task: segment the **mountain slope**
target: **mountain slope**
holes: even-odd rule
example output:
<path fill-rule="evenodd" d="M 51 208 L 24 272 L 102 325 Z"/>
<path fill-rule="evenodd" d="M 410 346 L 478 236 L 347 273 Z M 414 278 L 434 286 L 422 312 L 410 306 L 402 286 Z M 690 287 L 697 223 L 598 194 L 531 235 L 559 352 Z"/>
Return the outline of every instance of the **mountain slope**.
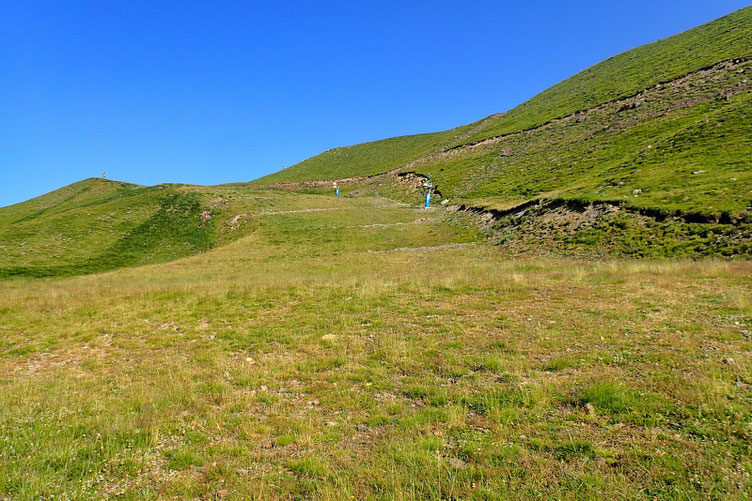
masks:
<path fill-rule="evenodd" d="M 382 140 L 331 149 L 284 170 L 274 173 L 251 182 L 252 185 L 263 185 L 276 183 L 327 180 L 379 174 L 403 166 L 428 154 L 442 150 L 450 146 L 473 130 L 473 124 L 442 132 L 396 137 Z"/>
<path fill-rule="evenodd" d="M 507 113 L 443 132 L 398 137 L 330 150 L 291 167 L 252 182 L 214 187 L 167 185 L 147 187 L 92 178 L 35 199 L 0 210 L 0 277 L 70 275 L 166 261 L 198 253 L 246 235 L 259 224 L 252 216 L 274 206 L 310 210 L 313 200 L 255 191 L 266 186 L 329 192 L 328 181 L 339 180 L 343 195 L 373 194 L 421 203 L 416 186 L 422 176 L 432 175 L 440 195 L 459 205 L 497 217 L 503 241 L 528 242 L 526 249 L 536 249 L 536 241 L 552 240 L 605 245 L 604 252 L 633 255 L 717 255 L 744 256 L 752 254 L 752 59 L 752 6 L 686 33 L 615 56 L 569 79 Z M 599 204 L 594 218 L 581 216 L 588 204 Z"/>
<path fill-rule="evenodd" d="M 209 187 L 180 185 L 140 186 L 99 179 L 87 179 L 27 202 L 0 209 L 0 278 L 69 276 L 164 262 L 201 253 L 251 236 L 250 246 L 261 245 L 253 254 L 265 251 L 264 260 L 278 260 L 310 258 L 325 253 L 337 254 L 356 250 L 383 251 L 398 248 L 451 244 L 477 240 L 478 229 L 452 223 L 456 217 L 438 214 L 427 215 L 404 204 L 382 198 L 339 198 L 253 190 L 244 185 Z"/>
<path fill-rule="evenodd" d="M 469 138 L 470 142 L 482 140 L 494 136 L 539 126 L 555 118 L 559 118 L 581 110 L 586 110 L 607 102 L 632 95 L 659 84 L 713 65 L 720 61 L 752 57 L 752 7 L 748 7 L 717 20 L 663 40 L 637 48 L 610 58 L 556 85 L 510 111 Z"/>
<path fill-rule="evenodd" d="M 68 275 L 100 271 L 133 265 L 166 261 L 208 249 L 213 241 L 211 221 L 202 221 L 203 201 L 199 195 L 177 186 L 146 187 L 99 179 L 88 179 L 60 189 L 29 201 L 0 209 L 0 276 L 43 276 Z"/>
<path fill-rule="evenodd" d="M 752 197 L 752 170 L 748 167 L 752 150 L 752 62 L 726 63 L 641 93 L 631 98 L 614 102 L 552 122 L 542 127 L 457 149 L 423 162 L 414 169 L 425 174 L 432 172 L 444 196 L 473 200 L 491 198 L 502 204 L 519 203 L 542 197 L 562 197 L 593 201 L 599 200 L 620 201 L 638 207 L 736 217 L 745 212 Z"/>
<path fill-rule="evenodd" d="M 372 163 L 361 169 L 371 174 L 389 171 L 389 175 L 340 183 L 343 194 L 374 191 L 399 196 L 394 182 L 408 183 L 416 177 L 432 175 L 439 193 L 454 204 L 481 210 L 512 211 L 522 218 L 529 203 L 585 209 L 587 203 L 610 207 L 607 214 L 624 214 L 629 224 L 615 220 L 602 228 L 601 235 L 614 234 L 614 225 L 628 225 L 641 235 L 620 234 L 618 246 L 624 253 L 641 255 L 656 239 L 665 241 L 659 255 L 692 255 L 705 254 L 748 255 L 752 250 L 752 91 L 752 6 L 679 35 L 615 56 L 569 79 L 503 115 L 493 116 L 444 136 L 448 143 L 419 156 L 413 151 L 410 162 L 400 167 Z M 314 179 L 343 179 L 353 174 L 348 164 L 328 152 L 286 170 L 284 180 L 292 183 Z M 568 211 L 544 224 L 545 212 L 538 211 L 533 227 L 548 226 L 553 229 L 566 225 Z M 353 147 L 388 151 L 391 142 L 386 141 Z M 259 180 L 259 184 L 283 180 L 273 175 Z M 520 218 L 505 219 L 503 233 Z M 694 242 L 678 249 L 672 240 Z M 580 229 L 590 232 L 595 221 L 589 221 Z M 413 189 L 412 200 L 418 204 L 421 195 Z M 724 226 L 708 230 L 706 223 Z M 329 189 L 307 185 L 303 189 Z M 514 240 L 523 237 L 518 228 Z"/>
<path fill-rule="evenodd" d="M 741 213 L 747 205 L 743 197 L 717 204 L 707 204 L 709 185 L 715 191 L 731 188 L 742 194 L 749 181 L 742 159 L 749 155 L 747 103 L 751 70 L 746 61 L 752 51 L 752 6 L 685 33 L 615 56 L 564 81 L 505 114 L 492 116 L 479 122 L 445 132 L 398 138 L 335 149 L 253 182 L 258 185 L 367 176 L 402 168 L 436 176 L 444 194 L 471 199 L 497 197 L 502 204 L 520 203 L 547 193 L 565 193 L 597 199 L 617 199 L 669 210 Z M 655 187 L 652 179 L 624 180 L 634 163 L 658 170 Z M 519 156 L 531 149 L 522 133 L 545 136 L 537 156 Z M 513 146 L 502 141 L 481 144 L 482 148 L 467 148 L 481 142 L 517 134 Z M 595 195 L 592 188 L 612 182 L 623 188 Z M 686 171 L 706 170 L 701 183 L 686 180 Z M 648 152 L 656 141 L 673 142 L 678 147 Z M 568 118 L 577 125 L 567 127 L 550 123 Z M 633 201 L 632 190 L 651 194 Z M 593 115 L 599 115 L 598 128 L 589 127 Z M 714 121 L 716 129 L 700 125 Z M 675 193 L 675 187 L 685 188 L 685 194 Z"/>
<path fill-rule="evenodd" d="M 454 205 L 482 212 L 493 218 L 504 245 L 522 252 L 538 249 L 541 242 L 554 241 L 561 252 L 588 246 L 597 253 L 640 256 L 688 256 L 709 255 L 748 256 L 752 254 L 752 167 L 752 6 L 684 33 L 616 56 L 575 75 L 507 113 L 441 133 L 392 139 L 328 151 L 279 173 L 260 179 L 255 184 L 297 190 L 328 192 L 326 180 L 339 179 L 343 195 L 373 192 L 420 203 L 419 180 L 432 174 L 438 193 Z"/>

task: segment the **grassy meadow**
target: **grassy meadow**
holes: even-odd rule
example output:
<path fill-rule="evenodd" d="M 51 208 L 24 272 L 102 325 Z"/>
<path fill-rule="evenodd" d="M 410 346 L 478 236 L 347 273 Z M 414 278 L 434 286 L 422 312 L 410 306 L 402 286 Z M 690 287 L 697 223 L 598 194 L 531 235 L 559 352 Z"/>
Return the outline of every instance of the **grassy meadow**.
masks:
<path fill-rule="evenodd" d="M 752 6 L 704 26 L 606 60 L 508 112 L 447 131 L 336 148 L 253 182 L 208 187 L 172 184 L 149 187 L 92 178 L 0 211 L 0 499 L 427 499 L 752 499 L 752 242 L 752 63 L 749 59 Z M 435 208 L 422 210 L 420 184 L 429 173 L 437 186 Z M 342 178 L 340 198 L 332 196 L 330 183 L 300 184 Z"/>
<path fill-rule="evenodd" d="M 588 260 L 534 257 L 510 259 L 466 215 L 441 209 L 425 210 L 377 197 L 335 199 L 331 196 L 239 191 L 225 196 L 214 216 L 216 248 L 174 261 L 76 277 L 4 279 L 0 284 L 0 499 L 147 499 L 170 498 L 257 499 L 588 499 L 608 497 L 623 499 L 746 498 L 752 495 L 752 266 L 749 262 Z"/>

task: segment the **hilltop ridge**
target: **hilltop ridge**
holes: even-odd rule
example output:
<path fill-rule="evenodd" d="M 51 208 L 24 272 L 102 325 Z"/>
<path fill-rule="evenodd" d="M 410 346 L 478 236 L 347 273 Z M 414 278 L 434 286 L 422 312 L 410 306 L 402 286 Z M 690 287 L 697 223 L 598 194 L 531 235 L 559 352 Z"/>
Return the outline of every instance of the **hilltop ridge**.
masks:
<path fill-rule="evenodd" d="M 745 257 L 752 255 L 752 16 L 752 6 L 684 33 L 614 56 L 566 80 L 513 109 L 446 131 L 399 137 L 331 149 L 291 167 L 248 183 L 204 187 L 174 184 L 149 187 L 97 178 L 86 179 L 39 197 L 0 210 L 0 277 L 72 275 L 167 261 L 196 254 L 245 236 L 255 228 L 251 215 L 270 200 L 257 190 L 280 189 L 317 194 L 330 192 L 332 180 L 339 180 L 342 197 L 379 196 L 419 205 L 421 197 L 418 187 L 429 174 L 448 208 L 481 215 L 482 223 L 504 249 L 522 253 L 552 248 L 555 252 L 641 256 L 686 256 L 717 255 Z"/>
<path fill-rule="evenodd" d="M 206 250 L 211 247 L 211 221 L 203 223 L 199 220 L 203 209 L 201 196 L 179 186 L 162 185 L 149 187 L 98 178 L 89 178 L 27 201 L 0 209 L 0 249 L 0 276 L 40 276 L 71 275 L 109 270 L 121 267 L 165 261 Z"/>
<path fill-rule="evenodd" d="M 632 96 L 656 85 L 668 82 L 688 74 L 711 67 L 719 62 L 752 56 L 752 7 L 747 7 L 711 22 L 665 39 L 636 48 L 609 58 L 563 81 L 513 109 L 469 138 L 469 143 L 504 134 L 537 127 L 553 119 L 560 118 L 582 110 L 588 110 L 607 102 Z"/>

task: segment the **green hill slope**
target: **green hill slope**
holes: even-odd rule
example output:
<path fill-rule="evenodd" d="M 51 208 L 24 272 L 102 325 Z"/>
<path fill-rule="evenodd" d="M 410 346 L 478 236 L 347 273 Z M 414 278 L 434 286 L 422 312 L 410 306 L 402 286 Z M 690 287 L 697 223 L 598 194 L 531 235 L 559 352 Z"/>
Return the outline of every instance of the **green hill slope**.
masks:
<path fill-rule="evenodd" d="M 203 203 L 198 194 L 176 186 L 145 187 L 100 179 L 88 179 L 26 202 L 0 209 L 0 276 L 41 276 L 68 275 L 100 271 L 133 265 L 165 261 L 209 249 L 213 240 L 213 226 L 211 221 L 202 221 Z"/>
<path fill-rule="evenodd" d="M 748 7 L 707 24 L 657 42 L 634 49 L 608 59 L 556 85 L 510 111 L 469 138 L 471 142 L 538 126 L 553 119 L 563 117 L 579 110 L 586 110 L 609 101 L 629 96 L 659 84 L 715 64 L 720 61 L 752 56 L 752 7 Z"/>
<path fill-rule="evenodd" d="M 246 246 L 265 241 L 265 260 L 314 257 L 324 253 L 338 254 L 358 248 L 380 251 L 406 247 L 440 245 L 476 239 L 479 233 L 477 229 L 451 223 L 456 218 L 435 214 L 427 215 L 413 207 L 380 197 L 340 198 L 253 190 L 244 185 L 208 187 L 179 185 L 145 187 L 97 179 L 88 179 L 23 203 L 0 209 L 0 278 L 69 276 L 170 261 L 220 247 L 252 234 L 255 239 Z M 344 233 L 351 235 L 343 245 L 341 241 Z"/>
<path fill-rule="evenodd" d="M 458 149 L 427 160 L 414 169 L 425 174 L 432 172 L 444 195 L 469 200 L 492 199 L 503 206 L 542 197 L 561 197 L 570 199 L 619 201 L 633 206 L 720 216 L 724 213 L 735 218 L 745 211 L 752 196 L 752 172 L 749 162 L 752 151 L 752 63 L 722 64 L 621 101 L 614 102 L 552 122 L 543 127 Z"/>
<path fill-rule="evenodd" d="M 507 113 L 446 133 L 429 148 L 406 150 L 410 138 L 399 138 L 400 157 L 411 161 L 397 171 L 432 175 L 442 196 L 468 206 L 506 210 L 541 199 L 611 204 L 690 221 L 727 222 L 750 220 L 752 193 L 752 92 L 752 6 L 676 36 L 615 56 L 557 85 Z M 360 172 L 372 174 L 397 168 L 394 154 L 386 164 L 380 161 L 395 143 L 391 140 L 350 147 L 350 151 L 370 151 L 374 154 L 351 159 L 333 150 L 277 174 L 259 180 L 260 185 L 271 180 L 288 182 L 344 178 Z M 374 180 L 361 180 L 343 184 L 343 192 L 361 191 Z"/>
<path fill-rule="evenodd" d="M 749 181 L 742 159 L 749 156 L 748 103 L 750 68 L 745 62 L 752 52 L 752 6 L 685 33 L 615 56 L 576 75 L 503 115 L 495 115 L 479 122 L 440 133 L 402 137 L 331 150 L 285 170 L 254 181 L 257 185 L 369 176 L 402 167 L 437 176 L 444 194 L 471 199 L 494 197 L 502 204 L 520 203 L 546 193 L 561 193 L 593 199 L 617 199 L 662 209 L 740 213 L 747 205 L 743 194 Z M 703 177 L 686 179 L 686 173 L 701 170 L 709 173 Z M 511 135 L 510 144 L 503 141 L 482 144 L 492 138 Z M 619 189 L 596 194 L 598 187 L 615 184 Z M 717 63 L 742 60 L 732 67 L 719 67 Z M 632 200 L 632 190 L 643 190 L 639 200 Z M 633 175 L 637 165 L 644 165 L 642 174 Z M 707 202 L 722 196 L 720 204 Z M 570 117 L 571 122 L 552 124 Z M 531 135 L 538 144 L 527 143 Z M 480 148 L 466 148 L 481 142 Z M 529 136 L 514 136 L 526 132 Z"/>
<path fill-rule="evenodd" d="M 266 176 L 252 182 L 253 186 L 277 183 L 327 180 L 379 174 L 402 166 L 433 152 L 440 151 L 450 146 L 472 127 L 464 126 L 456 129 L 441 132 L 397 137 L 350 146 L 339 147 L 319 154 L 289 168 Z"/>
<path fill-rule="evenodd" d="M 260 180 L 254 184 L 286 183 L 286 189 L 325 190 L 327 186 L 294 185 L 305 181 L 372 176 L 341 183 L 343 194 L 374 192 L 391 196 L 404 196 L 399 185 L 408 185 L 408 195 L 417 204 L 421 195 L 414 190 L 416 178 L 398 174 L 432 175 L 440 195 L 459 205 L 493 214 L 505 242 L 528 242 L 523 251 L 538 247 L 531 239 L 603 246 L 602 252 L 633 255 L 749 255 L 752 251 L 752 125 L 752 6 L 673 37 L 620 54 L 579 73 L 512 110 L 454 130 L 420 136 L 410 136 L 332 150 Z M 582 217 L 589 204 L 598 204 L 600 213 Z M 540 210 L 528 211 L 530 204 L 540 204 Z M 375 173 L 397 174 L 373 178 Z"/>
<path fill-rule="evenodd" d="M 635 255 L 752 254 L 752 68 L 752 6 L 680 35 L 615 56 L 565 81 L 503 115 L 493 115 L 472 124 L 437 133 L 398 137 L 330 150 L 291 167 L 252 182 L 214 187 L 171 185 L 147 187 L 92 178 L 35 199 L 0 210 L 0 277 L 70 275 L 166 261 L 201 252 L 243 236 L 258 225 L 252 215 L 281 204 L 276 195 L 258 193 L 259 188 L 286 185 L 287 189 L 300 189 L 295 183 L 347 179 L 341 185 L 343 196 L 368 193 L 419 202 L 415 179 L 398 174 L 432 175 L 441 196 L 458 205 L 489 211 L 501 222 L 505 240 L 552 239 L 547 229 L 567 227 L 573 217 L 582 223 L 565 238 L 576 243 L 609 241 L 607 251 Z M 585 219 L 562 209 L 596 203 L 603 213 Z M 286 198 L 291 211 L 303 198 Z M 644 252 L 658 240 L 664 241 L 652 254 Z M 311 191 L 330 189 L 308 185 L 301 188 Z M 539 204 L 540 210 L 527 212 L 529 204 Z M 305 211 L 316 204 L 305 198 Z M 708 230 L 704 223 L 720 225 Z"/>

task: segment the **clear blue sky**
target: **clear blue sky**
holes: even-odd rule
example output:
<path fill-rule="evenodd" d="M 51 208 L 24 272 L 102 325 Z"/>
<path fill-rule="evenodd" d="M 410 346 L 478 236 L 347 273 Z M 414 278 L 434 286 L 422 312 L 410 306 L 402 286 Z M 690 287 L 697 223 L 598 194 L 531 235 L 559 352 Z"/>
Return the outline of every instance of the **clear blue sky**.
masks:
<path fill-rule="evenodd" d="M 142 184 L 169 182 L 208 184 L 250 180 L 333 147 L 392 136 L 445 129 L 508 109 L 582 69 L 619 52 L 680 32 L 748 5 L 750 0 L 572 0 L 446 2 L 442 1 L 242 2 L 220 1 L 64 1 L 0 0 L 0 206 L 11 204 L 106 171 L 110 178 Z"/>

